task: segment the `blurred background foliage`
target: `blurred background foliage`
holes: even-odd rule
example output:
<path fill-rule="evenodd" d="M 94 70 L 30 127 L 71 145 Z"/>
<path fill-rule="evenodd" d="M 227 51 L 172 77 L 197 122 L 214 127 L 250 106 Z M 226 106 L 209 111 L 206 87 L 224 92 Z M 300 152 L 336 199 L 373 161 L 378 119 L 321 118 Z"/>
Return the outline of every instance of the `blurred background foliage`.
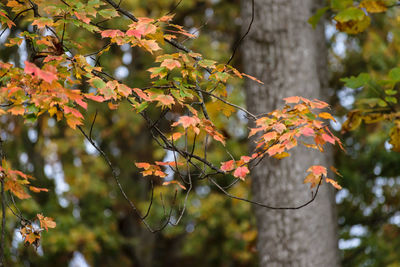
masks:
<path fill-rule="evenodd" d="M 34 123 L 26 124 L 21 120 L 2 116 L 0 121 L 1 133 L 7 158 L 15 168 L 34 175 L 36 186 L 49 188 L 51 192 L 35 194 L 34 199 L 17 202 L 21 212 L 29 218 L 40 212 L 55 219 L 58 227 L 45 235 L 37 252 L 31 247 L 24 247 L 19 236 L 16 222 L 10 211 L 7 215 L 7 266 L 131 266 L 257 266 L 255 243 L 257 234 L 250 204 L 228 199 L 203 181 L 196 182 L 194 191 L 189 198 L 187 212 L 178 227 L 168 227 L 162 233 L 152 234 L 145 230 L 120 194 L 105 162 L 78 133 L 48 117 L 42 117 Z M 400 154 L 390 151 L 388 141 L 389 124 L 363 126 L 355 132 L 344 133 L 341 137 L 346 145 L 347 154 L 336 152 L 336 165 L 344 177 L 340 182 L 344 189 L 337 194 L 340 238 L 339 244 L 344 266 L 400 266 L 400 238 L 400 166 Z M 400 53 L 400 18 L 398 10 L 393 9 L 385 14 L 373 16 L 371 29 L 353 37 L 336 31 L 334 25 L 327 23 L 326 32 L 331 74 L 329 94 L 338 120 L 332 127 L 340 132 L 340 124 L 361 93 L 343 86 L 340 78 L 367 72 L 383 76 L 392 68 L 399 65 Z M 85 129 L 89 130 L 96 113 L 97 118 L 92 131 L 93 137 L 118 167 L 122 184 L 130 197 L 144 213 L 149 203 L 151 191 L 150 178 L 142 178 L 133 163 L 172 158 L 155 144 L 150 135 L 145 122 L 131 111 L 129 105 L 120 105 L 117 110 L 111 110 L 104 104 L 91 103 L 87 112 Z M 210 59 L 225 62 L 229 59 L 233 47 L 239 38 L 241 25 L 239 1 L 217 0 L 124 0 L 123 6 L 138 16 L 159 17 L 171 11 L 176 14 L 174 23 L 182 25 L 198 36 L 196 40 L 182 40 L 188 46 Z M 112 46 L 109 52 L 101 56 L 100 61 L 105 70 L 134 88 L 148 85 L 148 74 L 145 70 L 152 65 L 152 58 L 135 48 Z M 228 119 L 221 114 L 221 106 L 215 104 L 210 115 L 226 136 L 231 138 L 226 147 L 235 157 L 246 151 L 246 121 L 240 112 Z M 165 210 L 170 208 L 174 191 L 172 187 L 159 187 L 159 180 L 155 180 L 154 202 L 149 218 L 151 225 L 161 224 Z M 3 46 L 6 36 L 13 37 L 19 33 L 14 29 L 1 38 L 0 59 L 21 65 L 28 57 L 24 44 L 19 48 L 7 48 Z M 100 49 L 104 44 L 83 31 L 69 31 L 68 38 L 84 44 Z M 231 85 L 232 102 L 244 105 L 244 97 L 240 83 Z M 250 197 L 248 183 L 239 183 L 232 188 L 236 195 Z M 208 154 L 215 163 L 226 160 L 220 152 Z M 232 64 L 241 70 L 239 52 Z M 227 186 L 233 177 L 218 177 Z M 103 25 L 117 27 L 118 19 Z M 178 195 L 178 203 L 182 203 L 184 195 Z M 177 203 L 175 217 L 182 207 Z"/>

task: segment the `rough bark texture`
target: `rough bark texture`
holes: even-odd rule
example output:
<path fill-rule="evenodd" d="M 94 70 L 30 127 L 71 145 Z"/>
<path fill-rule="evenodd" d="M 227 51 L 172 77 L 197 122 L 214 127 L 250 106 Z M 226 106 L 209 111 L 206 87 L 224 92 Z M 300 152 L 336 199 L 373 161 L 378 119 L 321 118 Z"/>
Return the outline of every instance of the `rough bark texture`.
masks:
<path fill-rule="evenodd" d="M 244 71 L 262 80 L 265 85 L 249 82 L 246 88 L 248 109 L 254 114 L 260 114 L 282 106 L 284 97 L 299 95 L 309 98 L 327 99 L 326 82 L 326 55 L 323 28 L 313 30 L 307 21 L 322 1 L 314 0 L 255 0 L 255 20 L 251 32 L 242 46 Z M 273 211 L 255 207 L 255 211 L 258 225 L 258 250 L 260 257 L 260 266 L 339 266 L 336 227 L 337 223 L 333 191 L 328 185 L 323 184 L 316 200 L 311 205 L 299 210 Z M 309 186 L 303 183 L 307 168 L 312 165 L 320 165 L 330 166 L 331 156 L 307 149 L 299 149 L 295 148 L 291 157 L 283 160 L 267 159 L 252 172 L 252 187 L 255 200 L 277 206 L 296 206 L 305 202 L 311 198 Z M 251 0 L 242 0 L 242 16 L 243 27 L 246 28 L 251 16 Z M 321 88 L 325 88 L 322 95 Z"/>

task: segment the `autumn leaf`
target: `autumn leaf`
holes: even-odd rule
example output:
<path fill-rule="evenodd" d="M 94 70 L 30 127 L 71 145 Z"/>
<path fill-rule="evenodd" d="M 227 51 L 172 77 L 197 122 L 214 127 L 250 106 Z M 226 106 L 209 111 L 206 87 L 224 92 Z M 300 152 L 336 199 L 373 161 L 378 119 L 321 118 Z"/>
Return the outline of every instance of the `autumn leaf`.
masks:
<path fill-rule="evenodd" d="M 335 139 L 330 136 L 326 134 L 322 134 L 323 141 L 324 139 L 327 143 L 328 142 L 332 144 L 335 144 Z"/>
<path fill-rule="evenodd" d="M 153 100 L 156 100 L 162 104 L 162 106 L 166 106 L 170 107 L 171 105 L 175 104 L 174 98 L 172 96 L 168 95 L 159 95 Z"/>
<path fill-rule="evenodd" d="M 186 187 L 182 185 L 182 184 L 175 180 L 173 180 L 171 181 L 162 182 L 164 183 L 162 185 L 166 186 L 164 185 L 175 184 L 177 185 L 184 190 L 186 190 Z"/>
<path fill-rule="evenodd" d="M 340 190 L 343 188 L 337 183 L 338 182 L 329 178 L 327 178 L 324 180 L 328 183 L 332 184 L 332 186 L 333 186 L 339 190 Z"/>
<path fill-rule="evenodd" d="M 321 180 L 321 177 L 316 175 L 312 173 L 311 173 L 307 175 L 303 182 L 304 183 L 311 183 L 311 188 L 313 188 L 319 184 Z"/>
<path fill-rule="evenodd" d="M 312 166 L 306 171 L 311 172 L 315 175 L 318 176 L 322 175 L 326 176 L 327 174 L 327 170 L 324 166 L 316 165 L 314 166 Z"/>
<path fill-rule="evenodd" d="M 39 220 L 41 228 L 44 228 L 47 232 L 48 230 L 48 228 L 54 228 L 56 227 L 56 223 L 53 219 L 49 217 L 45 217 L 41 214 L 37 214 L 37 216 Z"/>
<path fill-rule="evenodd" d="M 162 67 L 166 67 L 167 69 L 172 70 L 175 68 L 179 68 L 181 67 L 181 63 L 179 61 L 172 59 L 167 59 L 165 60 L 164 60 L 160 66 Z"/>
<path fill-rule="evenodd" d="M 295 103 L 293 104 L 295 104 L 299 103 L 301 98 L 297 96 L 294 96 L 290 97 L 284 98 L 284 101 L 289 104 Z"/>
<path fill-rule="evenodd" d="M 336 121 L 333 116 L 329 113 L 325 112 L 321 112 L 323 113 L 318 114 L 318 116 L 324 119 L 328 119 L 336 122 Z"/>
<path fill-rule="evenodd" d="M 285 152 L 281 152 L 283 153 L 275 154 L 273 157 L 277 159 L 282 159 L 290 156 L 290 153 Z"/>
<path fill-rule="evenodd" d="M 241 166 L 243 167 L 239 167 L 234 171 L 233 175 L 236 177 L 242 179 L 240 180 L 244 180 L 244 179 L 249 172 L 248 168 L 246 167 L 248 166 Z"/>
<path fill-rule="evenodd" d="M 101 32 L 101 36 L 104 38 L 111 37 L 109 38 L 114 38 L 119 36 L 120 37 L 124 36 L 124 33 L 122 31 L 115 29 L 117 30 L 105 30 Z"/>
<path fill-rule="evenodd" d="M 343 31 L 350 34 L 356 34 L 364 31 L 370 24 L 370 17 L 367 16 L 361 9 L 354 7 L 350 7 L 340 12 L 336 15 L 334 19 L 336 20 L 336 28 L 341 31 Z"/>
<path fill-rule="evenodd" d="M 360 7 L 364 8 L 370 13 L 378 13 L 385 12 L 387 9 L 387 7 L 384 1 L 378 0 L 364 0 L 360 3 Z"/>
<path fill-rule="evenodd" d="M 221 166 L 221 170 L 225 172 L 228 172 L 233 170 L 235 166 L 235 161 L 233 160 L 229 160 L 231 161 L 223 162 Z"/>
<path fill-rule="evenodd" d="M 151 165 L 148 163 L 143 162 L 141 163 L 135 163 L 136 167 L 138 168 L 142 168 L 146 170 L 147 170 L 149 169 Z"/>

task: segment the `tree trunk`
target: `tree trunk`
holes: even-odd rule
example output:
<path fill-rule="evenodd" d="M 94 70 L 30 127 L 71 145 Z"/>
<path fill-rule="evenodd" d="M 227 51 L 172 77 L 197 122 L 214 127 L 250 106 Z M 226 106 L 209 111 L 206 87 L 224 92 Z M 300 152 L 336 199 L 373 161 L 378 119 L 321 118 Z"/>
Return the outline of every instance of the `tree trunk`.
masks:
<path fill-rule="evenodd" d="M 283 106 L 283 98 L 296 95 L 312 98 L 327 99 L 327 64 L 324 31 L 322 25 L 314 31 L 307 21 L 323 1 L 313 0 L 255 0 L 255 20 L 249 35 L 242 46 L 244 71 L 262 80 L 266 85 L 260 85 L 251 81 L 246 85 L 247 105 L 252 114 L 260 114 Z M 337 242 L 337 226 L 336 210 L 333 191 L 329 185 L 323 184 L 315 201 L 310 205 L 299 210 L 291 210 L 275 211 L 255 206 L 255 211 L 258 227 L 258 250 L 260 258 L 260 266 L 339 266 Z M 252 183 L 253 197 L 257 201 L 277 206 L 297 206 L 306 202 L 311 198 L 309 184 L 303 184 L 307 168 L 312 165 L 330 166 L 332 157 L 329 152 L 322 153 L 304 148 L 296 148 L 291 151 L 291 157 L 283 160 L 267 159 L 252 172 Z M 242 0 L 242 22 L 245 31 L 251 17 L 251 0 Z M 326 89 L 323 95 L 321 89 Z"/>

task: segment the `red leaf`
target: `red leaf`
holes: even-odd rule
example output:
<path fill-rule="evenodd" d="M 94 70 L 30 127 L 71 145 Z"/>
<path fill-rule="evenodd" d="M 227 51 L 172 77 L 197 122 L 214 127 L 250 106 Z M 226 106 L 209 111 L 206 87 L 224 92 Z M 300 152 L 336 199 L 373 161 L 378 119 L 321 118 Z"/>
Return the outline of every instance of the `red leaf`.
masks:
<path fill-rule="evenodd" d="M 221 168 L 222 171 L 227 172 L 232 171 L 234 168 L 235 161 L 233 160 L 229 160 L 231 161 L 223 162 Z"/>
<path fill-rule="evenodd" d="M 242 156 L 241 159 L 241 161 L 245 162 L 243 163 L 247 163 L 253 158 L 246 156 Z"/>
<path fill-rule="evenodd" d="M 105 30 L 101 32 L 101 36 L 104 38 L 108 37 L 113 38 L 119 36 L 124 36 L 124 33 L 122 31 L 118 30 Z"/>
<path fill-rule="evenodd" d="M 328 142 L 332 144 L 335 144 L 335 139 L 330 136 L 326 134 L 322 134 L 323 141 L 324 139 L 327 143 Z"/>
<path fill-rule="evenodd" d="M 234 175 L 234 176 L 243 180 L 244 180 L 244 179 L 249 172 L 249 171 L 247 167 L 248 166 L 242 166 L 244 167 L 239 167 L 235 170 Z"/>
<path fill-rule="evenodd" d="M 313 129 L 308 127 L 303 127 L 302 129 L 301 127 L 301 131 L 300 129 L 302 135 L 307 136 L 314 136 L 315 133 Z"/>
<path fill-rule="evenodd" d="M 137 38 L 141 38 L 142 34 L 143 36 L 143 31 L 135 29 L 129 29 L 126 33 L 127 36 L 133 36 Z"/>

